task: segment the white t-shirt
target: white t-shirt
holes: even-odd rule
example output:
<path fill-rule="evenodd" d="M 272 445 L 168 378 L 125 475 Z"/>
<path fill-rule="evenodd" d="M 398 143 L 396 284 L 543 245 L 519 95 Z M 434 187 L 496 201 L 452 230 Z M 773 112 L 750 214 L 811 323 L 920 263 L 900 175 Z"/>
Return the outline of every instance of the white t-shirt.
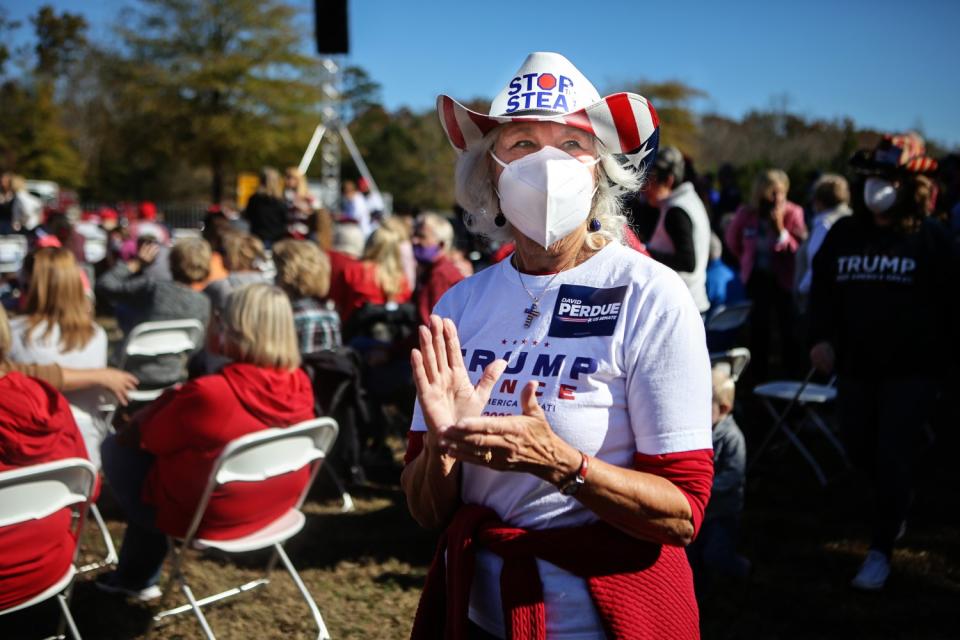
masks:
<path fill-rule="evenodd" d="M 56 325 L 47 337 L 42 337 L 47 323 L 41 322 L 31 333 L 31 340 L 26 341 L 27 318 L 22 316 L 10 320 L 12 343 L 9 358 L 13 362 L 44 364 L 57 364 L 63 367 L 77 369 L 106 368 L 108 342 L 106 332 L 96 324 L 93 336 L 82 348 L 67 352 L 60 352 L 60 327 Z M 64 393 L 82 435 L 91 460 L 99 470 L 100 464 L 100 446 L 107 434 L 108 427 L 98 407 L 106 401 L 112 401 L 98 386 Z"/>
<path fill-rule="evenodd" d="M 634 453 L 660 454 L 712 448 L 710 417 L 711 387 L 710 363 L 701 318 L 684 282 L 672 270 L 620 244 L 611 243 L 583 264 L 554 276 L 520 275 L 507 259 L 455 285 L 437 303 L 434 313 L 452 319 L 457 327 L 470 379 L 476 384 L 485 365 L 501 356 L 510 364 L 496 386 L 485 409 L 484 415 L 519 415 L 520 392 L 527 381 L 536 380 L 541 384 L 540 403 L 553 430 L 565 441 L 593 457 L 621 467 L 632 468 Z M 492 507 L 507 524 L 530 529 L 567 527 L 591 523 L 598 518 L 574 498 L 562 495 L 555 487 L 530 474 L 493 471 L 473 464 L 463 465 L 462 501 Z M 546 609 L 548 638 L 586 640 L 605 636 L 583 580 L 538 559 Z M 470 618 L 489 632 L 505 636 L 498 583 L 502 560 L 490 551 L 479 550 L 470 603 Z M 524 286 L 539 299 L 540 316 L 523 328 L 531 299 Z M 415 431 L 427 430 L 417 403 L 411 428 Z"/>
<path fill-rule="evenodd" d="M 343 215 L 348 219 L 355 221 L 359 226 L 365 239 L 368 237 L 373 230 L 370 211 L 366 200 L 361 192 L 357 192 L 348 198 L 344 198 L 343 207 Z"/>

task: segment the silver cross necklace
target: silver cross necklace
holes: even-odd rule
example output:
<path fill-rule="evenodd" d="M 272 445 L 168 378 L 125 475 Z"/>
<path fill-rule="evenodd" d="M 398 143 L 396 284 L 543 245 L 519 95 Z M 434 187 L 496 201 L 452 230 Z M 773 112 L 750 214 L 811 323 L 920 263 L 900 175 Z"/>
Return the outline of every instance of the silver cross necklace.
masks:
<path fill-rule="evenodd" d="M 526 285 L 520 271 L 516 254 L 514 254 L 513 262 L 521 285 L 531 300 L 531 304 L 529 308 L 524 309 L 523 312 L 526 316 L 524 323 L 524 328 L 530 328 L 534 319 L 541 315 L 539 307 L 540 300 L 549 288 L 556 277 L 563 271 L 570 268 L 575 265 L 580 254 L 579 250 L 572 262 L 566 268 L 556 272 L 550 279 L 537 295 L 534 295 Z"/>

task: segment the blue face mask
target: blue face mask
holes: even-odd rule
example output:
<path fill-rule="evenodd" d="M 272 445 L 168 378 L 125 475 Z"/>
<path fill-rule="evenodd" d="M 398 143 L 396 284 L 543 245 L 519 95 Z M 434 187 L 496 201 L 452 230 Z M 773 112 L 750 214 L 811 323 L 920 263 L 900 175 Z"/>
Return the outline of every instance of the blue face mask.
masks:
<path fill-rule="evenodd" d="M 413 254 L 416 261 L 423 264 L 432 264 L 442 254 L 442 249 L 441 245 L 427 246 L 419 244 L 413 246 Z"/>

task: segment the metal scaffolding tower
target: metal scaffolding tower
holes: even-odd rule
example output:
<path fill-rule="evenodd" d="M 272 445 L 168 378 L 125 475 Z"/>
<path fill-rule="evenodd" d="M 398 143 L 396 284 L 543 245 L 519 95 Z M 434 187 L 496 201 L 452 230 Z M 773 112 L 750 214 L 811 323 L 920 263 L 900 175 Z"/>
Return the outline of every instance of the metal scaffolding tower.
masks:
<path fill-rule="evenodd" d="M 322 81 L 321 126 L 325 127 L 325 135 L 321 132 L 320 169 L 323 207 L 330 211 L 338 211 L 341 190 L 340 185 L 340 168 L 341 164 L 340 149 L 341 140 L 340 131 L 341 116 L 340 112 L 342 77 L 340 64 L 334 57 L 328 57 L 321 60 L 324 75 Z"/>

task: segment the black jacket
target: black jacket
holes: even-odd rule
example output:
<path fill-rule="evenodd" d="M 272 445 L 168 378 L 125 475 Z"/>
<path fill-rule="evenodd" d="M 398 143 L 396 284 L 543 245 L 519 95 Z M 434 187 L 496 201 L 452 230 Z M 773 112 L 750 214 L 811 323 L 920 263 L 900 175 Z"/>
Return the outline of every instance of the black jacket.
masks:
<path fill-rule="evenodd" d="M 261 193 L 257 193 L 250 197 L 243 215 L 250 222 L 250 232 L 269 245 L 285 237 L 287 230 L 287 206 L 282 200 Z"/>
<path fill-rule="evenodd" d="M 869 215 L 861 213 L 839 220 L 831 229 L 814 259 L 810 306 L 811 344 L 826 340 L 834 346 L 837 356 L 837 373 L 860 377 L 893 377 L 920 376 L 939 377 L 956 357 L 958 278 L 957 262 L 945 230 L 936 221 L 926 220 L 913 232 L 875 225 Z"/>

